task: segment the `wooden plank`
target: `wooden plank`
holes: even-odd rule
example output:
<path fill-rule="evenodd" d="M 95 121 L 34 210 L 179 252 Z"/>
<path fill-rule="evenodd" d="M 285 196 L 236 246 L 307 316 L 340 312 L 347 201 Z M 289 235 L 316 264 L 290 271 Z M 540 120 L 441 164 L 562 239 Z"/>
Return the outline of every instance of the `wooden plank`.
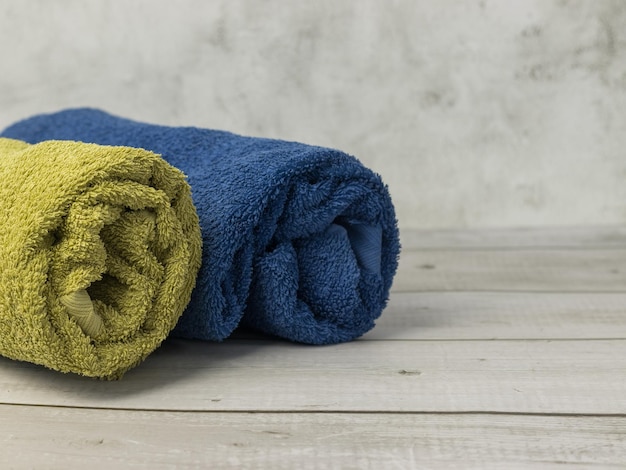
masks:
<path fill-rule="evenodd" d="M 57 373 L 33 365 L 6 360 L 0 361 L 0 403 L 56 405 L 78 407 L 179 410 L 245 411 L 353 411 L 571 413 L 602 414 L 626 413 L 626 340 L 561 341 L 362 341 L 325 347 L 313 347 L 275 341 L 231 341 L 216 343 L 172 340 L 119 382 L 105 382 Z"/>
<path fill-rule="evenodd" d="M 398 274 L 392 289 L 395 292 L 448 291 L 527 291 L 550 292 L 626 292 L 626 249 L 562 250 L 553 249 L 547 250 L 528 249 L 515 251 L 505 250 L 474 250 L 468 251 L 440 250 L 406 251 L 401 256 Z"/>
<path fill-rule="evenodd" d="M 424 292 L 420 293 L 393 293 L 388 306 L 378 321 L 376 327 L 362 338 L 366 340 L 426 340 L 532 339 L 595 339 L 626 338 L 626 293 L 518 293 L 486 292 Z"/>
<path fill-rule="evenodd" d="M 562 468 L 563 464 L 576 464 L 582 467 L 620 468 L 626 460 L 626 417 L 588 417 L 489 415 L 428 415 L 307 413 L 303 414 L 267 413 L 187 413 L 0 406 L 3 428 L 0 444 L 1 468 L 143 468 L 150 469 L 173 468 L 265 468 L 274 470 L 300 468 L 339 469 L 426 468 L 440 469 L 459 468 Z"/>
<path fill-rule="evenodd" d="M 580 226 L 576 227 L 531 227 L 509 228 L 455 229 L 429 230 L 400 229 L 403 251 L 437 249 L 473 249 L 506 248 L 510 249 L 527 248 L 626 248 L 626 226 Z"/>

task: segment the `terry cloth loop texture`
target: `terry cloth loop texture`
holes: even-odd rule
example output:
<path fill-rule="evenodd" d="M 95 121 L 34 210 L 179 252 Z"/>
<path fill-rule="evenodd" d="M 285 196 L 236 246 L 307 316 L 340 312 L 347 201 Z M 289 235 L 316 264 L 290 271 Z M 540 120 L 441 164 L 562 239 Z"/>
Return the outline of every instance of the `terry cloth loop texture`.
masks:
<path fill-rule="evenodd" d="M 200 262 L 201 242 L 198 219 L 184 175 L 153 152 L 125 147 L 111 147 L 67 141 L 47 141 L 35 145 L 0 137 L 0 342 L 0 354 L 10 358 L 40 364 L 59 371 L 110 379 L 119 378 L 156 348 L 173 328 L 189 301 Z"/>
<path fill-rule="evenodd" d="M 144 148 L 158 153 L 188 175 L 203 234 L 203 263 L 190 305 L 173 333 L 183 337 L 220 340 L 228 336 L 239 323 L 295 341 L 318 344 L 352 340 L 370 329 L 384 308 L 397 266 L 399 242 L 394 209 L 387 189 L 379 177 L 353 157 L 337 150 L 278 140 L 244 137 L 227 132 L 187 127 L 167 127 L 141 123 L 113 116 L 95 109 L 73 109 L 26 119 L 6 129 L 4 135 L 35 143 L 46 139 L 65 139 Z"/>

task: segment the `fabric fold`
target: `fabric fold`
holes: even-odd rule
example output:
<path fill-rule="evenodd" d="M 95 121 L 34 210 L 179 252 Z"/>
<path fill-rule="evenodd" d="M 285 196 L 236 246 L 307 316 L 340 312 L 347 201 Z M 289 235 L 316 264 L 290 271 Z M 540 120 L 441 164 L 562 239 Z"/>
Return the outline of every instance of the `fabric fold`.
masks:
<path fill-rule="evenodd" d="M 34 143 L 51 139 L 77 140 L 108 145 L 125 145 L 154 151 L 188 175 L 203 234 L 203 263 L 191 302 L 174 332 L 177 336 L 215 340 L 225 339 L 240 324 L 302 343 L 323 344 L 352 340 L 371 329 L 385 306 L 397 265 L 399 242 L 396 218 L 389 192 L 379 176 L 364 166 L 355 158 L 337 150 L 278 140 L 244 137 L 226 132 L 188 127 L 169 127 L 141 123 L 117 117 L 95 109 L 73 109 L 26 119 L 6 129 L 2 135 Z"/>
<path fill-rule="evenodd" d="M 157 347 L 174 327 L 189 301 L 201 260 L 201 241 L 198 219 L 184 175 L 154 153 L 135 148 L 103 146 L 69 141 L 47 141 L 32 145 L 14 139 L 0 138 L 0 286 L 0 354 L 10 358 L 40 364 L 55 370 L 114 380 L 140 362 Z"/>

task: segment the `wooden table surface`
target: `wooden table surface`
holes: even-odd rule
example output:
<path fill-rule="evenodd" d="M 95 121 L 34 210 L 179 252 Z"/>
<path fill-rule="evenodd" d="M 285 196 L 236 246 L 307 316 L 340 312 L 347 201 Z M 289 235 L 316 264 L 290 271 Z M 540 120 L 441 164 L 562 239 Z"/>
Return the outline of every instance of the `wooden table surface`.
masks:
<path fill-rule="evenodd" d="M 547 228 L 543 229 L 403 232 L 401 264 L 389 305 L 374 330 L 355 343 L 312 348 L 243 331 L 221 344 L 170 339 L 144 363 L 117 382 L 104 382 L 50 371 L 41 367 L 0 358 L 0 468 L 79 468 L 344 469 L 501 468 L 505 469 L 554 468 L 626 468 L 626 227 Z"/>

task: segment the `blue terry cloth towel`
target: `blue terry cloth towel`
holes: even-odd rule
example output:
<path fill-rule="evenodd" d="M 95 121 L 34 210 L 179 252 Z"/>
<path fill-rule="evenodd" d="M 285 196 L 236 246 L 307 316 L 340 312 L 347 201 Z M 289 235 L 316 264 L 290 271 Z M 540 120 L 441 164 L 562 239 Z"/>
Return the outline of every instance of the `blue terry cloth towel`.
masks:
<path fill-rule="evenodd" d="M 357 159 L 337 150 L 278 140 L 244 137 L 227 132 L 189 127 L 168 127 L 142 123 L 110 115 L 100 110 L 83 108 L 32 117 L 8 127 L 1 135 L 33 143 L 45 140 L 73 140 L 108 145 L 120 145 L 143 148 L 162 155 L 167 161 L 187 174 L 200 220 L 203 237 L 203 261 L 192 300 L 172 334 L 179 337 L 219 340 L 226 338 L 240 323 L 293 341 L 315 344 L 335 343 L 352 340 L 371 329 L 385 306 L 397 265 L 400 248 L 396 217 L 389 193 L 379 176 L 361 164 Z"/>

